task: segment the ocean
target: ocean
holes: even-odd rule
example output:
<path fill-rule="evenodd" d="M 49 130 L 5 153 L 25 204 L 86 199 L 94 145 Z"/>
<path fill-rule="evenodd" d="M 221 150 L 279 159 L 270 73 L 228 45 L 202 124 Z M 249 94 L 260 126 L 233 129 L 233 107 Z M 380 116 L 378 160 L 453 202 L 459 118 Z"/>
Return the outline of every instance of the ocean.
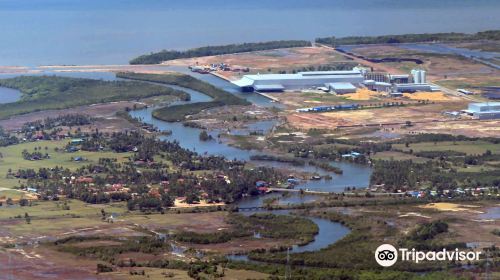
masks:
<path fill-rule="evenodd" d="M 202 0 L 165 1 L 153 0 L 31 0 L 27 1 L 11 0 L 0 0 L 0 66 L 32 66 L 62 64 L 68 65 L 99 64 L 126 64 L 134 56 L 164 49 L 182 49 L 207 45 L 287 39 L 300 39 L 313 40 L 317 37 L 328 36 L 373 35 L 436 32 L 472 32 L 500 28 L 500 0 L 422 0 L 418 1 L 380 0 L 280 0 L 276 1 L 262 0 L 235 0 L 231 1 L 217 0 L 208 1 Z"/>

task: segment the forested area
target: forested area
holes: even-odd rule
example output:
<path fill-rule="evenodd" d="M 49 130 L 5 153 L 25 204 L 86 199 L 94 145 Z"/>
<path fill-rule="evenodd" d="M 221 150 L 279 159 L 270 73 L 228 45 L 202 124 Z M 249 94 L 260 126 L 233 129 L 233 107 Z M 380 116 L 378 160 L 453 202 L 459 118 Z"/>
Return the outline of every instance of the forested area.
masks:
<path fill-rule="evenodd" d="M 333 36 L 331 37 L 317 38 L 315 42 L 332 46 L 345 45 L 368 44 L 405 43 L 434 42 L 456 42 L 480 40 L 500 40 L 500 30 L 491 30 L 489 31 L 485 31 L 472 34 L 464 33 L 436 33 L 414 34 L 391 35 L 375 36 L 353 36 L 338 38 Z"/>
<path fill-rule="evenodd" d="M 13 115 L 55 109 L 62 109 L 91 104 L 118 101 L 126 101 L 162 95 L 172 95 L 184 99 L 190 97 L 187 93 L 177 90 L 156 85 L 138 82 L 120 81 L 104 81 L 100 80 L 50 76 L 22 76 L 18 77 L 5 79 L 0 79 L 0 86 L 17 89 L 22 92 L 22 99 L 16 102 L 4 104 L 0 104 L 0 119 L 6 118 Z"/>
<path fill-rule="evenodd" d="M 248 216 L 232 213 L 226 220 L 231 225 L 231 229 L 212 233 L 182 232 L 176 234 L 174 238 L 178 241 L 199 244 L 205 244 L 222 243 L 227 242 L 232 239 L 243 237 L 252 237 L 257 231 L 263 237 L 270 238 L 291 239 L 299 241 L 299 244 L 306 244 L 312 241 L 319 230 L 318 226 L 310 220 L 304 217 L 283 215 L 277 215 L 266 213 L 259 213 Z"/>
<path fill-rule="evenodd" d="M 252 43 L 232 44 L 228 45 L 208 46 L 190 49 L 185 51 L 167 50 L 163 50 L 159 52 L 142 55 L 131 60 L 129 64 L 157 64 L 165 61 L 182 58 L 187 58 L 208 56 L 256 51 L 273 49 L 286 48 L 311 46 L 311 42 L 300 40 L 283 40 L 281 41 L 275 41 Z"/>

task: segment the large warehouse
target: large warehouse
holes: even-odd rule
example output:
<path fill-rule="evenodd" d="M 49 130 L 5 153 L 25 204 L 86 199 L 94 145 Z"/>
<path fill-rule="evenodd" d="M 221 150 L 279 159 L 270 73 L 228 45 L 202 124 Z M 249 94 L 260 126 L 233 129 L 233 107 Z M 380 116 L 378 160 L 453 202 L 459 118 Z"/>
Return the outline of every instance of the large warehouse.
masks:
<path fill-rule="evenodd" d="M 469 104 L 468 109 L 466 112 L 480 119 L 496 119 L 500 118 L 500 102 L 488 102 L 486 103 L 473 103 Z"/>
<path fill-rule="evenodd" d="M 353 70 L 347 71 L 323 71 L 301 72 L 294 74 L 268 74 L 246 75 L 239 80 L 232 83 L 238 86 L 243 91 L 271 91 L 296 90 L 315 87 L 325 87 L 329 84 L 336 83 L 341 83 L 360 84 L 365 80 L 361 69 L 354 68 Z"/>

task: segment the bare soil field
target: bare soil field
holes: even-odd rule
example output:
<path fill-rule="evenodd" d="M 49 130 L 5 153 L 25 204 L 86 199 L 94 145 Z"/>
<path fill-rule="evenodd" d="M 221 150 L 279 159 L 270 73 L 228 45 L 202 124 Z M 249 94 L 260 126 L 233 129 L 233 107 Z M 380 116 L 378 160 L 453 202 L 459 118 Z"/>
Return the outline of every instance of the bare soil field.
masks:
<path fill-rule="evenodd" d="M 414 68 L 421 68 L 427 70 L 428 79 L 432 81 L 447 79 L 453 79 L 475 75 L 479 78 L 487 78 L 500 75 L 500 71 L 493 68 L 467 58 L 456 55 L 449 55 L 430 53 L 426 53 L 408 50 L 395 46 L 375 45 L 377 46 L 363 46 L 352 49 L 352 52 L 363 56 L 372 58 L 395 57 L 421 59 L 424 63 L 420 65 L 412 62 L 394 63 L 380 63 L 400 70 L 407 73 Z"/>
<path fill-rule="evenodd" d="M 432 125 L 416 123 L 410 130 L 416 133 L 442 133 L 444 132 L 455 135 L 465 135 L 471 137 L 500 137 L 500 120 L 484 120 L 480 121 L 474 120 L 469 121 L 465 120 L 464 121 L 450 122 L 437 122 L 432 124 Z"/>
<path fill-rule="evenodd" d="M 81 258 L 67 254 L 58 252 L 44 246 L 38 247 L 26 247 L 18 249 L 14 249 L 0 250 L 0 278 L 5 279 L 24 279 L 28 280 L 43 279 L 59 279 L 63 280 L 68 279 L 111 279 L 111 277 L 96 275 L 96 268 L 97 262 L 92 260 Z"/>
<path fill-rule="evenodd" d="M 135 129 L 135 126 L 129 122 L 121 118 L 115 116 L 116 112 L 124 110 L 126 108 L 132 108 L 135 104 L 142 105 L 142 103 L 123 101 L 121 102 L 114 102 L 102 104 L 97 104 L 60 110 L 50 110 L 39 112 L 30 113 L 22 115 L 14 116 L 8 119 L 0 120 L 0 126 L 9 131 L 12 131 L 21 129 L 24 123 L 43 119 L 49 117 L 56 117 L 69 114 L 83 114 L 102 119 L 94 124 L 101 132 L 109 132 Z"/>
<path fill-rule="evenodd" d="M 298 113 L 289 115 L 287 118 L 290 124 L 295 127 L 307 129 L 312 128 L 325 128 L 334 129 L 339 126 L 372 125 L 398 123 L 403 123 L 410 120 L 412 123 L 421 122 L 431 122 L 437 120 L 447 120 L 440 112 L 451 110 L 459 110 L 464 108 L 464 104 L 461 102 L 456 103 L 448 102 L 445 103 L 441 102 L 433 104 L 400 107 L 393 107 L 365 110 L 358 110 L 318 113 Z"/>
<path fill-rule="evenodd" d="M 235 254 L 242 253 L 257 249 L 263 248 L 268 249 L 284 245 L 292 245 L 297 242 L 290 242 L 290 240 L 270 239 L 266 238 L 258 239 L 247 239 L 237 238 L 224 243 L 216 244 L 189 244 L 188 246 L 192 248 L 210 253 L 210 252 L 220 254 Z"/>
<path fill-rule="evenodd" d="M 257 105 L 251 105 L 249 106 L 227 106 L 208 109 L 190 117 L 188 121 L 196 123 L 208 129 L 239 129 L 244 128 L 249 123 L 257 121 L 268 120 L 276 118 L 276 114 L 268 109 L 256 106 Z"/>

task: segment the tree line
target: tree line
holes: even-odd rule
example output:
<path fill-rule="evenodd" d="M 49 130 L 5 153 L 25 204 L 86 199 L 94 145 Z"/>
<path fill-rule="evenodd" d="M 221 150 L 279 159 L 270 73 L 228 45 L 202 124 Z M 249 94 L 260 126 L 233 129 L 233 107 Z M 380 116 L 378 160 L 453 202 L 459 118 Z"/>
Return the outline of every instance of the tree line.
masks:
<path fill-rule="evenodd" d="M 446 33 L 435 33 L 413 34 L 392 35 L 372 36 L 352 36 L 339 38 L 333 37 L 335 36 L 330 37 L 316 38 L 316 43 L 324 44 L 333 46 L 344 45 L 371 44 L 380 44 L 403 43 L 437 42 L 456 42 L 480 40 L 500 40 L 500 30 L 490 30 L 488 31 L 478 32 L 473 34 L 452 32 Z"/>
<path fill-rule="evenodd" d="M 159 52 L 142 55 L 131 60 L 129 64 L 158 64 L 164 61 L 183 58 L 188 58 L 208 56 L 256 51 L 284 48 L 302 47 L 311 46 L 311 42 L 303 40 L 282 40 L 280 41 L 274 41 L 251 43 L 234 44 L 213 46 L 208 46 L 190 49 L 184 51 L 170 50 L 163 50 Z"/>

